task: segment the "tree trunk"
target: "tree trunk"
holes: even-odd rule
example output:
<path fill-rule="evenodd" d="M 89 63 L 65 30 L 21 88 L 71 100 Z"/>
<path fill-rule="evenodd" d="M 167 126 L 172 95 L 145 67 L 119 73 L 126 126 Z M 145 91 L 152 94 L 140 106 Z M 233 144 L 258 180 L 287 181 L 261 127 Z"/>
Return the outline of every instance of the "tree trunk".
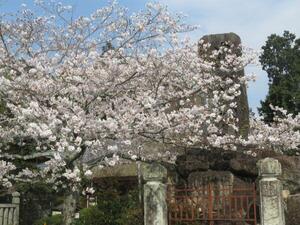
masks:
<path fill-rule="evenodd" d="M 75 216 L 76 206 L 78 194 L 78 192 L 69 192 L 69 193 L 65 195 L 64 199 L 63 208 L 63 225 L 71 225 L 74 220 Z"/>

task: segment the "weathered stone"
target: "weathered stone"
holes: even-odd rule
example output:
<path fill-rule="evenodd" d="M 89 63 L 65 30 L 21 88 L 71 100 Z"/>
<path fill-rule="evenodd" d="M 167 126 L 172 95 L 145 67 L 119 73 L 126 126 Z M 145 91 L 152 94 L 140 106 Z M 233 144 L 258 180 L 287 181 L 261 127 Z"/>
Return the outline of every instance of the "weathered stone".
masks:
<path fill-rule="evenodd" d="M 167 214 L 166 193 L 166 185 L 160 182 L 154 181 L 149 181 L 151 182 L 147 182 L 144 186 L 144 219 L 145 225 L 167 225 Z"/>
<path fill-rule="evenodd" d="M 165 167 L 161 166 L 162 165 L 155 163 L 151 163 L 153 164 L 142 164 L 142 175 L 144 180 L 147 181 L 165 181 L 165 180 L 167 176 L 167 171 Z"/>
<path fill-rule="evenodd" d="M 183 155 L 177 157 L 176 166 L 177 164 L 177 172 L 183 177 L 187 177 L 191 172 L 200 171 L 206 171 L 210 170 L 221 171 L 231 171 L 234 175 L 248 179 L 254 180 L 257 176 L 258 172 L 257 170 L 256 163 L 258 159 L 244 154 L 239 152 L 215 150 L 210 151 L 202 149 L 197 149 L 188 152 L 187 154 Z"/>
<path fill-rule="evenodd" d="M 167 220 L 167 214 L 166 191 L 166 185 L 165 183 L 167 175 L 167 170 L 162 166 L 158 164 L 152 163 L 154 164 L 142 164 L 142 175 L 145 182 L 144 187 L 144 225 L 167 225 L 168 221 Z"/>
<path fill-rule="evenodd" d="M 206 43 L 212 44 L 208 50 L 203 50 L 199 45 L 199 55 L 207 54 L 209 56 L 210 52 L 228 44 L 233 46 L 232 50 L 238 55 L 240 55 L 241 51 L 239 47 L 241 44 L 241 39 L 237 34 L 233 33 L 226 33 L 222 34 L 215 34 L 203 36 L 201 39 Z M 243 137 L 247 137 L 249 132 L 249 109 L 247 95 L 247 90 L 246 85 L 241 85 L 240 90 L 241 93 L 237 100 L 237 106 L 235 114 L 239 120 L 238 123 L 239 131 L 239 135 L 242 135 Z M 230 73 L 224 75 L 224 71 L 220 72 L 222 76 L 229 76 L 237 79 L 240 77 L 244 76 L 244 69 L 236 72 L 231 71 Z M 233 131 L 228 130 L 232 133 Z"/>
<path fill-rule="evenodd" d="M 228 185 L 232 186 L 233 184 L 234 178 L 233 174 L 228 171 L 208 171 L 206 172 L 194 172 L 189 175 L 188 180 L 188 185 L 192 187 L 198 187 L 213 183 L 218 184 Z"/>
<path fill-rule="evenodd" d="M 19 206 L 20 202 L 20 193 L 18 192 L 13 192 L 12 195 L 12 203 L 14 204 L 18 204 Z"/>
<path fill-rule="evenodd" d="M 16 205 L 13 215 L 13 221 L 14 221 L 13 225 L 19 225 L 19 218 L 20 202 L 20 193 L 18 192 L 13 192 L 12 195 L 12 204 L 15 204 Z"/>
<path fill-rule="evenodd" d="M 240 175 L 246 177 L 254 177 L 258 175 L 258 170 L 256 166 L 257 159 L 250 157 L 246 159 L 245 160 L 245 156 L 242 158 L 236 158 L 232 159 L 229 161 L 229 165 L 230 171 L 231 171 L 237 175 Z"/>
<path fill-rule="evenodd" d="M 259 171 L 260 179 L 259 183 L 260 197 L 260 207 L 261 225 L 285 225 L 284 209 L 283 205 L 282 192 L 282 186 L 281 181 L 276 178 L 281 174 L 281 166 L 278 160 L 270 158 L 266 158 L 261 160 L 257 163 Z"/>
<path fill-rule="evenodd" d="M 281 176 L 280 177 L 281 181 L 282 179 L 284 189 L 288 189 L 291 193 L 299 193 L 300 191 L 300 170 L 290 169 L 283 168 L 283 171 Z"/>
<path fill-rule="evenodd" d="M 276 177 L 280 175 L 281 175 L 282 171 L 281 169 L 281 165 L 277 159 L 270 158 L 266 158 L 261 160 L 257 163 L 259 171 L 259 176 L 266 177 Z"/>
<path fill-rule="evenodd" d="M 66 193 L 65 197 L 64 195 L 63 212 L 63 224 L 66 225 L 71 225 L 73 222 L 75 216 L 76 206 L 77 201 L 78 201 L 79 194 L 76 190 L 76 192 L 72 192 Z"/>
<path fill-rule="evenodd" d="M 200 171 L 207 171 L 211 170 L 218 171 L 230 171 L 234 176 L 246 181 L 253 181 L 257 178 L 258 174 L 258 169 L 256 165 L 258 160 L 267 157 L 273 157 L 278 160 L 281 164 L 282 168 L 282 174 L 278 177 L 282 182 L 284 189 L 288 189 L 293 195 L 300 192 L 300 156 L 292 156 L 280 155 L 273 152 L 257 152 L 258 157 L 253 157 L 240 152 L 223 151 L 217 150 L 210 151 L 202 149 L 197 149 L 186 152 L 188 154 L 177 156 L 176 166 L 177 172 L 182 179 L 187 179 L 190 173 Z"/>
<path fill-rule="evenodd" d="M 300 223 L 300 194 L 296 194 L 298 195 L 290 195 L 287 200 L 287 206 L 286 221 L 286 225 L 299 225 Z"/>
<path fill-rule="evenodd" d="M 216 34 L 206 35 L 201 38 L 205 43 L 209 43 L 211 44 L 210 48 L 211 52 L 213 50 L 219 49 L 218 48 L 223 45 L 227 42 L 231 44 L 234 44 L 236 48 L 237 47 L 241 44 L 241 40 L 239 36 L 236 34 L 232 32 L 228 33 Z M 201 54 L 203 53 L 200 48 L 199 50 L 199 54 Z"/>
<path fill-rule="evenodd" d="M 282 156 L 277 156 L 276 159 L 278 159 L 282 166 L 282 173 L 280 177 L 278 178 L 282 181 L 283 185 L 283 188 L 289 190 L 291 194 L 295 194 L 300 192 L 300 157 L 298 156 L 292 156 L 280 155 Z"/>
<path fill-rule="evenodd" d="M 278 178 L 282 181 L 283 187 L 283 188 L 288 190 L 292 193 L 290 194 L 295 194 L 300 192 L 300 157 L 298 156 L 277 155 L 273 156 L 272 157 L 276 159 L 280 162 L 282 171 L 281 175 Z M 271 154 L 267 155 L 270 156 L 270 155 Z"/>
<path fill-rule="evenodd" d="M 289 197 L 290 195 L 290 191 L 285 189 L 283 190 L 282 191 L 282 197 L 285 202 Z"/>

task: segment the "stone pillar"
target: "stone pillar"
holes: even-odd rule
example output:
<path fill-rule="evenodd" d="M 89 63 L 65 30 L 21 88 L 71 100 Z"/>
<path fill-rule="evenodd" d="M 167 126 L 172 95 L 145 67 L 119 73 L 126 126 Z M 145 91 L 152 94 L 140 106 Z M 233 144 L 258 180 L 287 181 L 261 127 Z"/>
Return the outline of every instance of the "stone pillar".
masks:
<path fill-rule="evenodd" d="M 15 204 L 15 211 L 13 215 L 13 221 L 14 221 L 13 225 L 19 225 L 19 215 L 20 199 L 20 193 L 18 192 L 13 192 L 12 195 L 12 204 Z"/>
<path fill-rule="evenodd" d="M 63 208 L 63 225 L 71 225 L 75 216 L 76 210 L 76 206 L 79 194 L 78 191 L 70 191 L 69 193 L 68 191 L 64 197 Z"/>
<path fill-rule="evenodd" d="M 168 225 L 167 216 L 166 190 L 166 184 L 165 184 L 167 176 L 167 170 L 163 166 L 153 163 L 155 164 L 142 164 L 142 174 L 144 182 L 143 190 L 144 212 L 144 225 Z"/>
<path fill-rule="evenodd" d="M 283 204 L 282 195 L 282 184 L 280 180 L 278 180 L 278 176 L 282 174 L 281 165 L 278 160 L 270 158 L 266 158 L 258 161 L 257 166 L 258 166 L 260 181 L 259 179 L 260 201 L 260 207 L 261 225 L 285 225 L 285 221 Z"/>

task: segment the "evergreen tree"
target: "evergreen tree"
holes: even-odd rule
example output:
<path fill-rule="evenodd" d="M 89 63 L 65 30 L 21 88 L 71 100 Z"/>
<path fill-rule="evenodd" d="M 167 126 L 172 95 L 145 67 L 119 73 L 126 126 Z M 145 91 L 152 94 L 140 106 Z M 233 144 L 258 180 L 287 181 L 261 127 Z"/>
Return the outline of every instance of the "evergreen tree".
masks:
<path fill-rule="evenodd" d="M 269 80 L 269 92 L 265 100 L 261 102 L 261 106 L 259 110 L 260 115 L 263 116 L 265 121 L 269 123 L 273 121 L 273 111 L 270 106 L 270 105 L 282 107 L 289 113 L 295 114 L 299 113 L 300 105 L 300 39 L 296 39 L 296 36 L 288 31 L 284 31 L 283 35 L 281 36 L 274 34 L 270 35 L 266 43 L 262 48 L 263 52 L 260 58 L 263 70 L 267 72 Z"/>

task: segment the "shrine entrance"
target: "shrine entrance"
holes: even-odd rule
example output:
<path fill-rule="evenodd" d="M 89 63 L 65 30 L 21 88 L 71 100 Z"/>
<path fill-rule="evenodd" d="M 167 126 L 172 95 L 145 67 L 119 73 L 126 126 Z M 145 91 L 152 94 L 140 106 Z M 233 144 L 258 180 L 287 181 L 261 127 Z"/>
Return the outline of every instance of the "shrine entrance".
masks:
<path fill-rule="evenodd" d="M 212 183 L 199 187 L 181 187 L 169 186 L 168 189 L 167 201 L 168 207 L 168 225 L 181 225 L 185 224 L 198 225 L 256 225 L 259 210 L 256 203 L 256 191 L 255 184 L 251 184 L 239 187 L 229 186 L 222 186 Z"/>

